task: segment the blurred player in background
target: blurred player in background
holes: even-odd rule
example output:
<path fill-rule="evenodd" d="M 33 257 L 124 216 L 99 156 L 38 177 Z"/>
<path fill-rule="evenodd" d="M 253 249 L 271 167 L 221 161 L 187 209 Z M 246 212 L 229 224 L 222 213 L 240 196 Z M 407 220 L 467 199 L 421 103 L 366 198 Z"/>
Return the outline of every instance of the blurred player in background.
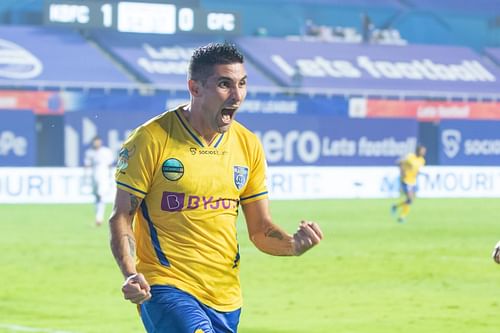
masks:
<path fill-rule="evenodd" d="M 102 225 L 105 212 L 105 205 L 104 198 L 109 192 L 111 188 L 111 182 L 112 176 L 110 170 L 110 168 L 113 164 L 115 160 L 114 155 L 110 149 L 103 145 L 101 138 L 96 136 L 93 139 L 91 143 L 91 147 L 85 152 L 84 165 L 87 169 L 90 169 L 91 173 L 92 190 L 95 197 L 95 222 L 96 226 Z"/>
<path fill-rule="evenodd" d="M 500 264 L 500 241 L 498 241 L 493 250 L 492 257 L 496 263 Z"/>
<path fill-rule="evenodd" d="M 140 313 L 147 332 L 197 333 L 236 332 L 242 304 L 239 275 L 240 258 L 235 221 L 242 207 L 250 239 L 260 251 L 279 256 L 299 256 L 319 243 L 323 236 L 318 224 L 303 220 L 294 234 L 289 234 L 273 223 L 268 206 L 268 193 L 265 181 L 266 162 L 262 146 L 255 135 L 234 120 L 235 114 L 245 99 L 247 79 L 243 56 L 233 44 L 217 43 L 198 48 L 194 51 L 189 65 L 188 84 L 191 101 L 152 119 L 135 130 L 121 150 L 116 172 L 117 192 L 110 224 L 112 251 L 125 279 L 122 289 L 125 298 L 140 305 Z"/>
<path fill-rule="evenodd" d="M 410 207 L 416 197 L 417 185 L 417 177 L 421 169 L 425 164 L 426 147 L 422 145 L 418 145 L 416 148 L 415 153 L 410 153 L 398 161 L 400 172 L 400 180 L 401 192 L 404 197 L 402 201 L 396 204 L 392 205 L 391 210 L 392 214 L 397 217 L 397 221 L 401 223 L 405 222 L 410 210 Z"/>

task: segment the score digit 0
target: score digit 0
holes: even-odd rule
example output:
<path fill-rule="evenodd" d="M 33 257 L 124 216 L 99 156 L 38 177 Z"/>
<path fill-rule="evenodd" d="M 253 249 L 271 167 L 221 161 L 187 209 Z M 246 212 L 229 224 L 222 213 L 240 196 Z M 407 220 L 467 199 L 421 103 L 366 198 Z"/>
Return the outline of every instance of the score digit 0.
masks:
<path fill-rule="evenodd" d="M 192 31 L 194 27 L 194 13 L 192 9 L 190 8 L 180 8 L 178 12 L 178 26 L 179 30 L 184 31 Z"/>

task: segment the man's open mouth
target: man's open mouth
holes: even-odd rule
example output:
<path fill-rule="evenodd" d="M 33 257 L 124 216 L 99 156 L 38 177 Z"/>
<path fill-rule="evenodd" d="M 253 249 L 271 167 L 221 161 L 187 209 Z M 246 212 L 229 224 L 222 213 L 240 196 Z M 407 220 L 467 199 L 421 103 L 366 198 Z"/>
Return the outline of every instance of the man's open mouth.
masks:
<path fill-rule="evenodd" d="M 221 112 L 222 117 L 222 121 L 225 123 L 229 123 L 233 117 L 234 114 L 236 110 L 236 108 L 223 108 Z"/>

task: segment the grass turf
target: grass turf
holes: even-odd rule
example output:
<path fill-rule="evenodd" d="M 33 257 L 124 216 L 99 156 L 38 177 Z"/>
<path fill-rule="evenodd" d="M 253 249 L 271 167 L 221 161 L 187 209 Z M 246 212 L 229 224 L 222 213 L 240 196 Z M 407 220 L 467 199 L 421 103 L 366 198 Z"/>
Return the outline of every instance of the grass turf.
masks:
<path fill-rule="evenodd" d="M 324 243 L 299 258 L 272 257 L 259 252 L 249 241 L 243 219 L 238 222 L 240 247 L 242 258 L 241 274 L 244 297 L 244 303 L 239 333 L 355 332 L 360 333 L 414 332 L 497 333 L 500 326 L 500 289 L 496 287 L 500 277 L 500 265 L 494 264 L 490 257 L 492 247 L 500 237 L 499 199 L 417 199 L 406 224 L 397 224 L 389 214 L 390 200 L 272 201 L 271 208 L 275 221 L 290 232 L 294 232 L 300 218 L 314 219 L 320 223 L 325 235 Z M 91 205 L 0 205 L 0 265 L 0 332 L 48 332 L 64 331 L 75 333 L 136 333 L 144 331 L 134 306 L 122 299 L 120 288 L 122 280 L 109 249 L 107 227 L 93 227 L 93 209 Z"/>

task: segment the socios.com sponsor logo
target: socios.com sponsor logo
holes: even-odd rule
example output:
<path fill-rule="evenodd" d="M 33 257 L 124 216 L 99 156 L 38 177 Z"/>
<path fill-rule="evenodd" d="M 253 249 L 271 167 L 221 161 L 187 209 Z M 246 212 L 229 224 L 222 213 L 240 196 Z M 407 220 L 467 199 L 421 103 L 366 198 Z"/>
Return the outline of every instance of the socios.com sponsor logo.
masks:
<path fill-rule="evenodd" d="M 459 153 L 460 149 L 461 139 L 461 132 L 455 129 L 444 129 L 441 134 L 441 142 L 442 140 L 444 154 L 451 159 L 455 157 Z"/>
<path fill-rule="evenodd" d="M 317 132 L 305 130 L 305 131 L 294 130 L 284 133 L 274 130 L 270 130 L 265 132 L 255 132 L 263 144 L 268 163 L 293 162 L 300 162 L 306 164 L 312 164 L 317 162 L 321 159 L 337 157 L 368 158 L 396 158 L 406 154 L 414 150 L 416 146 L 416 138 L 410 137 L 399 140 L 392 136 L 388 136 L 380 139 L 372 139 L 365 136 L 358 138 L 331 138 L 327 136 L 320 136 Z"/>
<path fill-rule="evenodd" d="M 0 39 L 0 77 L 10 79 L 33 79 L 40 75 L 43 69 L 43 66 L 39 59 L 27 50 L 20 46 L 12 42 L 6 40 Z"/>
<path fill-rule="evenodd" d="M 500 155 L 500 139 L 469 139 L 464 141 L 464 154 L 474 156 L 474 155 L 493 156 Z"/>
<path fill-rule="evenodd" d="M 462 148 L 463 155 L 468 156 L 500 156 L 500 139 L 480 138 L 462 139 L 462 134 L 459 130 L 453 129 L 447 129 L 442 131 L 441 138 L 444 153 L 448 158 L 453 159 L 459 154 Z"/>

